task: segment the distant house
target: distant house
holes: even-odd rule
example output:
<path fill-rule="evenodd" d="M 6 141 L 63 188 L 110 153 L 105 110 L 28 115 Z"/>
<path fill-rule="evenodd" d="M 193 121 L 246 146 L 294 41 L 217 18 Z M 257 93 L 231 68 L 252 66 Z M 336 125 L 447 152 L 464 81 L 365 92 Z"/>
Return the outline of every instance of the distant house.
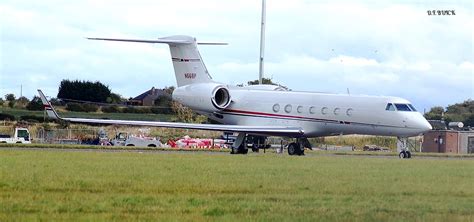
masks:
<path fill-rule="evenodd" d="M 134 98 L 129 100 L 127 103 L 128 105 L 147 106 L 151 106 L 155 105 L 155 100 L 159 98 L 161 96 L 171 96 L 165 92 L 165 91 L 161 89 L 157 89 L 154 87 L 151 88 L 151 89 L 141 94 Z"/>

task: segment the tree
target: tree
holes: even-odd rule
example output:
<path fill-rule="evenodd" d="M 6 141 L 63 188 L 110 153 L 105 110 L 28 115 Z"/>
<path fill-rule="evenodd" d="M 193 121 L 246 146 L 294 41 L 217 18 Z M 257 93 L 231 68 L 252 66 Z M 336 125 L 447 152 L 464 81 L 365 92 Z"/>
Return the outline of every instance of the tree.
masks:
<path fill-rule="evenodd" d="M 23 108 L 30 102 L 29 99 L 23 96 L 17 99 L 17 104 L 16 102 L 17 107 Z"/>
<path fill-rule="evenodd" d="M 164 95 L 160 95 L 154 102 L 154 105 L 158 107 L 153 107 L 152 110 L 153 113 L 162 114 L 169 114 L 173 113 L 172 104 L 173 100 L 172 99 L 172 94 L 175 88 L 172 86 L 168 87 L 166 87 L 163 89 Z"/>
<path fill-rule="evenodd" d="M 15 104 L 16 96 L 15 98 L 14 94 L 7 94 L 6 93 L 5 98 L 8 102 L 8 106 L 11 108 L 13 108 Z"/>
<path fill-rule="evenodd" d="M 26 109 L 31 110 L 43 110 L 43 105 L 41 100 L 40 97 L 36 96 L 34 96 L 32 100 L 26 105 Z"/>
<path fill-rule="evenodd" d="M 463 121 L 465 126 L 467 126 L 474 127 L 474 114 L 471 114 Z"/>
<path fill-rule="evenodd" d="M 449 105 L 446 109 L 446 112 L 443 107 L 437 106 L 431 108 L 430 111 L 425 114 L 425 118 L 432 120 L 444 120 L 447 122 L 463 122 L 465 126 L 474 126 L 474 100 L 469 99 L 461 103 L 457 103 L 453 105 Z"/>
<path fill-rule="evenodd" d="M 195 114 L 190 108 L 186 107 L 179 103 L 175 101 L 173 101 L 171 105 L 172 108 L 175 113 L 176 113 L 177 121 L 181 122 L 194 123 L 202 123 L 206 121 L 206 117 L 201 115 Z"/>
<path fill-rule="evenodd" d="M 119 94 L 115 93 L 111 93 L 109 97 L 107 99 L 107 103 L 115 104 L 119 104 L 123 102 L 124 101 L 126 100 Z"/>
<path fill-rule="evenodd" d="M 62 99 L 66 99 L 84 101 L 98 102 L 102 103 L 106 103 L 108 98 L 111 96 L 111 91 L 108 87 L 103 84 L 99 82 L 82 81 L 76 80 L 72 81 L 68 80 L 63 80 L 60 84 L 59 91 L 57 97 Z"/>
<path fill-rule="evenodd" d="M 13 94 L 6 94 L 5 97 L 6 100 L 10 102 L 13 101 L 17 100 L 16 99 L 15 95 Z"/>
<path fill-rule="evenodd" d="M 278 84 L 273 82 L 272 79 L 268 78 L 262 78 L 262 84 L 276 85 L 280 85 Z M 248 85 L 257 85 L 259 84 L 259 80 L 257 79 L 258 80 L 248 81 Z"/>
<path fill-rule="evenodd" d="M 444 108 L 440 106 L 434 106 L 436 107 L 432 107 L 429 112 L 425 113 L 425 118 L 429 120 L 441 120 L 443 118 Z"/>

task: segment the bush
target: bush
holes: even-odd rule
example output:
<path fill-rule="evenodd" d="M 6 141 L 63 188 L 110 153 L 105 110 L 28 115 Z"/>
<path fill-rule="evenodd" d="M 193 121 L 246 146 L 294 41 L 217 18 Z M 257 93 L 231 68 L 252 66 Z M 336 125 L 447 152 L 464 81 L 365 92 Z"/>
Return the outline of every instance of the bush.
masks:
<path fill-rule="evenodd" d="M 151 109 L 147 107 L 142 107 L 140 108 L 136 107 L 132 107 L 130 106 L 123 109 L 124 114 L 125 113 L 139 113 L 137 114 L 151 113 Z"/>
<path fill-rule="evenodd" d="M 44 117 L 40 116 L 30 115 L 23 115 L 25 116 L 20 116 L 20 118 L 19 119 L 23 121 L 30 122 L 36 122 L 34 123 L 41 122 L 39 123 L 45 122 L 45 121 Z M 46 123 L 48 120 L 49 119 L 46 119 Z"/>
<path fill-rule="evenodd" d="M 34 96 L 34 98 L 26 105 L 26 109 L 34 111 L 36 110 L 39 111 L 43 110 L 43 105 L 40 98 L 38 96 Z"/>
<path fill-rule="evenodd" d="M 51 97 L 50 102 L 53 106 L 64 106 L 65 104 L 66 103 L 62 100 L 57 98 L 52 98 Z"/>
<path fill-rule="evenodd" d="M 5 120 L 14 121 L 15 119 L 16 118 L 12 115 L 3 113 L 0 113 L 0 120 Z"/>
<path fill-rule="evenodd" d="M 66 106 L 66 110 L 71 111 L 80 112 L 84 112 L 84 109 L 82 105 L 78 103 L 68 103 Z"/>
<path fill-rule="evenodd" d="M 123 111 L 120 109 L 121 108 L 115 105 L 111 105 L 113 106 L 107 106 L 101 107 L 102 112 L 107 113 L 120 113 Z"/>
<path fill-rule="evenodd" d="M 157 114 L 172 114 L 173 112 L 171 108 L 169 107 L 152 107 L 151 110 L 152 113 Z"/>
<path fill-rule="evenodd" d="M 99 108 L 99 106 L 94 104 L 82 104 L 82 106 L 85 112 L 97 112 Z"/>

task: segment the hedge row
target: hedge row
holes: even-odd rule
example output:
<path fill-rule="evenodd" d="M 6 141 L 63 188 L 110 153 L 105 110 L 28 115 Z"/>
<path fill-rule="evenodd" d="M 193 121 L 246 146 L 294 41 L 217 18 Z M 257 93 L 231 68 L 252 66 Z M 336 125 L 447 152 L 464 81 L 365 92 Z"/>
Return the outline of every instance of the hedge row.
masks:
<path fill-rule="evenodd" d="M 32 123 L 40 123 L 45 122 L 45 118 L 43 116 L 29 115 L 22 115 L 24 116 L 20 116 L 18 119 L 18 121 L 24 121 Z M 17 120 L 17 118 L 14 116 L 10 114 L 0 113 L 0 120 L 13 121 Z M 46 118 L 46 122 L 52 121 L 50 119 Z"/>
<path fill-rule="evenodd" d="M 165 107 L 119 107 L 115 105 L 111 105 L 113 106 L 105 106 L 101 108 L 102 112 L 107 113 L 135 113 L 144 114 L 148 113 L 161 114 L 172 114 L 173 112 L 171 108 Z"/>
<path fill-rule="evenodd" d="M 98 105 L 90 104 L 71 103 L 70 103 L 69 102 L 66 106 L 66 110 L 70 111 L 81 112 L 97 112 L 99 108 L 99 106 Z"/>

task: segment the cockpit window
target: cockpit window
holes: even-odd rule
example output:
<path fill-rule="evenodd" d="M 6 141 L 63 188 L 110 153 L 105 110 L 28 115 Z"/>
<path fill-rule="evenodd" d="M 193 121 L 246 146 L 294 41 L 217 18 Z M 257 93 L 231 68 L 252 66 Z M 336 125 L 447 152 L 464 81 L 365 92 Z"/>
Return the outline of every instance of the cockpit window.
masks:
<path fill-rule="evenodd" d="M 388 103 L 386 107 L 386 110 L 389 111 L 395 111 L 395 108 L 392 103 Z"/>
<path fill-rule="evenodd" d="M 411 109 L 411 110 L 416 112 L 417 111 L 411 104 L 407 104 Z"/>
<path fill-rule="evenodd" d="M 396 107 L 398 111 L 412 111 L 408 105 L 406 104 L 395 104 Z"/>

